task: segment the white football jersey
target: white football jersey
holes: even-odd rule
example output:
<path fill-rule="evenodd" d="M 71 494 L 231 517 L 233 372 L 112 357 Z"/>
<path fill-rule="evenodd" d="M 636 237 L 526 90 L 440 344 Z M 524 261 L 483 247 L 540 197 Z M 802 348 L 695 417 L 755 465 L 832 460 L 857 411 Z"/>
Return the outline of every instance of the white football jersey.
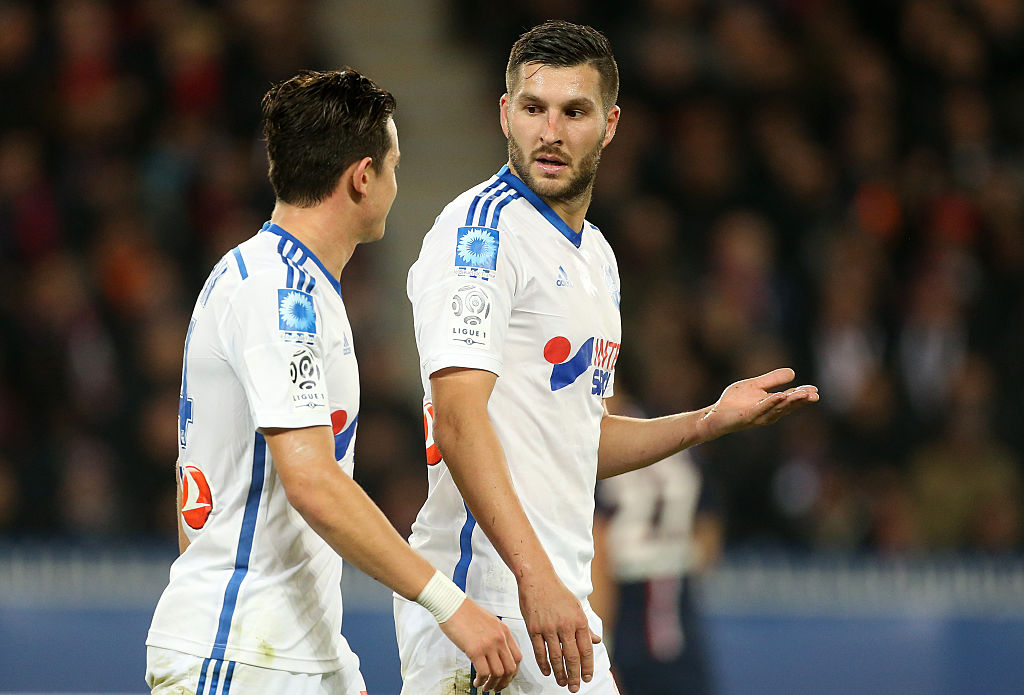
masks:
<path fill-rule="evenodd" d="M 224 256 L 214 268 L 196 303 L 186 338 L 179 410 L 179 480 L 181 495 L 181 522 L 191 544 L 171 566 L 170 581 L 156 608 L 146 644 L 218 660 L 241 662 L 267 668 L 310 673 L 334 671 L 355 659 L 341 633 L 341 559 L 289 503 L 260 428 L 296 428 L 320 425 L 332 426 L 335 437 L 335 459 L 351 475 L 359 402 L 358 370 L 339 282 L 305 246 L 285 230 L 268 222 L 260 232 Z"/>
<path fill-rule="evenodd" d="M 482 605 L 503 616 L 520 616 L 516 580 L 469 512 L 431 436 L 432 418 L 430 374 L 454 366 L 489 370 L 498 376 L 487 411 L 500 439 L 518 496 L 559 577 L 582 601 L 591 591 L 592 530 L 598 449 L 604 397 L 610 395 L 620 339 L 618 271 L 613 252 L 598 228 L 588 223 L 577 233 L 506 167 L 489 180 L 464 193 L 445 208 L 425 238 L 419 258 L 409 271 L 408 292 L 412 304 L 423 385 L 429 493 L 414 525 L 410 543 Z"/>

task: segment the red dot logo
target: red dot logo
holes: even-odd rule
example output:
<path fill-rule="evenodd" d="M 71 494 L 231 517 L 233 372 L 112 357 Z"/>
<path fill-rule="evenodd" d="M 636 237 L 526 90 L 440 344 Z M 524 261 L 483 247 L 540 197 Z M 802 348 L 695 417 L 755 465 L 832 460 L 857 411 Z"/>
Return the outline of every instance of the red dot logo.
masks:
<path fill-rule="evenodd" d="M 570 342 L 567 338 L 560 336 L 556 336 L 548 341 L 544 348 L 544 357 L 550 363 L 555 364 L 559 364 L 563 362 L 568 358 L 571 348 Z"/>
<path fill-rule="evenodd" d="M 187 525 L 194 529 L 199 529 L 204 526 L 212 511 L 212 493 L 204 474 L 195 465 L 186 465 L 181 470 L 181 511 L 182 517 Z"/>
<path fill-rule="evenodd" d="M 332 431 L 334 435 L 337 435 L 343 431 L 347 422 L 348 417 L 346 410 L 339 410 L 333 412 L 331 415 Z"/>

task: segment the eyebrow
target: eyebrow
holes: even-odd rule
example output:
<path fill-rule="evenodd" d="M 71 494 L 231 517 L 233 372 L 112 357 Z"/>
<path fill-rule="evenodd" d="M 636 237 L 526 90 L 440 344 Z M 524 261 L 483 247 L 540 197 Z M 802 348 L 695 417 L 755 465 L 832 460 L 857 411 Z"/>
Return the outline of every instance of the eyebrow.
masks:
<path fill-rule="evenodd" d="M 576 97 L 559 105 L 566 109 L 579 109 L 596 108 L 597 104 L 591 99 L 584 97 Z M 548 103 L 547 101 L 534 94 L 527 92 L 522 92 L 518 97 L 518 101 L 530 101 L 544 103 Z"/>

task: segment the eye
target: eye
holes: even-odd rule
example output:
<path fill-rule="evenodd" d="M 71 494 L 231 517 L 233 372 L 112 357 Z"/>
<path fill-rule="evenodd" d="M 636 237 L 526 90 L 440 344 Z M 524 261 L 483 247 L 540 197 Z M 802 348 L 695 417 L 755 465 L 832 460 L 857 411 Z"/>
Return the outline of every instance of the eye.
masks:
<path fill-rule="evenodd" d="M 535 114 L 540 113 L 540 107 L 536 105 L 531 104 L 524 107 L 527 113 L 532 115 Z"/>

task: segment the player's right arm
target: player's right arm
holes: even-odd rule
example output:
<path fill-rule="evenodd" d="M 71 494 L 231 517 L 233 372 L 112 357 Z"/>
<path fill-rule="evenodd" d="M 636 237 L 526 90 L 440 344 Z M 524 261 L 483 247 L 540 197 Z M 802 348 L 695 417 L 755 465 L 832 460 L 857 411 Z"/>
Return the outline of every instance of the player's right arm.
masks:
<path fill-rule="evenodd" d="M 262 429 L 277 471 L 290 503 L 319 535 L 340 555 L 367 574 L 406 598 L 416 601 L 436 572 L 434 567 L 408 545 L 358 484 L 339 467 L 333 457 L 334 443 L 331 428 L 326 425 L 292 429 Z M 449 619 L 441 623 L 441 629 L 470 658 L 478 674 L 476 687 L 483 691 L 500 691 L 509 684 L 517 671 L 521 654 L 507 626 L 467 598 Z"/>
<path fill-rule="evenodd" d="M 486 370 L 463 368 L 446 368 L 431 374 L 431 390 L 434 412 L 433 436 L 447 466 L 469 509 L 517 580 L 520 605 L 530 636 L 536 660 L 544 676 L 554 673 L 557 683 L 577 693 L 581 680 L 589 682 L 593 675 L 593 645 L 601 640 L 591 630 L 578 598 L 560 580 L 528 519 L 515 490 L 500 441 L 487 413 L 487 404 L 496 381 L 496 375 Z"/>

